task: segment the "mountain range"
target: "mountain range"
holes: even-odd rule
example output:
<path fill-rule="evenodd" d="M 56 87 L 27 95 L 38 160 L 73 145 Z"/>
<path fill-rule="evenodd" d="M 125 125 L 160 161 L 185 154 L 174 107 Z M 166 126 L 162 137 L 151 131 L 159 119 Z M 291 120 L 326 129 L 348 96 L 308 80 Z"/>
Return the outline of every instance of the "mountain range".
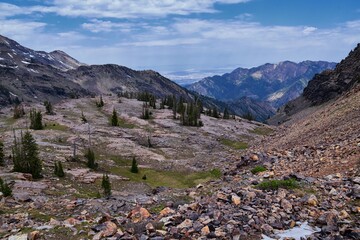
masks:
<path fill-rule="evenodd" d="M 300 95 L 310 79 L 316 74 L 328 69 L 333 69 L 337 63 L 321 61 L 304 61 L 299 63 L 295 63 L 290 61 L 285 61 L 277 64 L 272 64 L 268 63 L 255 68 L 238 68 L 231 72 L 223 75 L 216 75 L 211 77 L 207 77 L 202 80 L 187 87 L 189 89 L 204 95 L 223 101 L 238 101 L 243 97 L 249 97 L 258 101 L 267 102 L 273 107 L 277 108 Z"/>
<path fill-rule="evenodd" d="M 293 115 L 309 108 L 318 106 L 322 104 L 330 102 L 347 92 L 348 92 L 354 89 L 358 89 L 360 84 L 360 44 L 358 44 L 356 48 L 350 52 L 348 56 L 337 65 L 334 70 L 327 70 L 315 75 L 304 90 L 300 96 L 281 107 L 276 115 L 269 120 L 269 123 L 274 124 L 279 124 L 289 120 Z M 360 98 L 356 100 L 360 103 Z"/>
<path fill-rule="evenodd" d="M 29 101 L 45 101 L 43 100 L 57 101 L 61 99 L 88 96 L 93 96 L 99 94 L 115 94 L 129 92 L 135 93 L 148 91 L 159 97 L 170 95 L 183 96 L 185 99 L 194 98 L 195 94 L 192 93 L 154 71 L 150 70 L 142 71 L 136 71 L 126 67 L 112 64 L 98 65 L 89 65 L 83 64 L 61 51 L 54 51 L 49 53 L 41 51 L 35 51 L 22 46 L 17 42 L 0 35 L 0 104 L 5 105 L 10 104 L 17 96 L 20 100 Z"/>

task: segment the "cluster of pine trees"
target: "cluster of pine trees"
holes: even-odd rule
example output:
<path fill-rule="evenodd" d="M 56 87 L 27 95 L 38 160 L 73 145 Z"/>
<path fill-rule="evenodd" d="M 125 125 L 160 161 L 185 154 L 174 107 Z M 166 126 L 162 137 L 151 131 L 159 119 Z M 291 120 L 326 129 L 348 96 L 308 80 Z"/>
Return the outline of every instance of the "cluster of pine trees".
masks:
<path fill-rule="evenodd" d="M 38 148 L 37 144 L 36 144 L 35 140 L 29 131 L 26 131 L 24 135 L 21 133 L 20 139 L 16 137 L 15 132 L 14 133 L 14 146 L 12 150 L 12 155 L 14 166 L 14 171 L 26 173 L 30 173 L 34 179 L 41 178 L 42 176 L 42 162 L 39 157 Z"/>

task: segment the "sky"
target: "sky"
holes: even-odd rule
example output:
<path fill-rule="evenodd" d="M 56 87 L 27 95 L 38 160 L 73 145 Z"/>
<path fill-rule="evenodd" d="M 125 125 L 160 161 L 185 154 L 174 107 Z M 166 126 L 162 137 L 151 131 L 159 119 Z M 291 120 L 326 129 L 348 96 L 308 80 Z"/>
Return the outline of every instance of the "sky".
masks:
<path fill-rule="evenodd" d="M 82 62 L 89 64 L 100 64 L 113 63 L 126 66 L 137 70 L 152 69 L 180 82 L 220 73 L 228 72 L 238 67 L 251 67 L 288 60 L 298 62 L 306 60 L 321 60 L 339 62 L 360 42 L 360 0 L 180 0 L 29 0 L 0 0 L 0 34 L 10 38 L 29 48 L 47 51 L 62 50 Z"/>

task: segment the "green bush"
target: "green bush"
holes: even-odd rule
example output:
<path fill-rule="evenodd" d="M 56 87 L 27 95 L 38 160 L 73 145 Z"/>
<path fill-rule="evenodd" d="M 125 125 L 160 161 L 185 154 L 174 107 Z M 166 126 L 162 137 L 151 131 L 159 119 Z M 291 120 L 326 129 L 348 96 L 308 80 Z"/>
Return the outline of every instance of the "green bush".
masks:
<path fill-rule="evenodd" d="M 255 167 L 251 170 L 251 173 L 255 174 L 261 172 L 268 170 L 263 166 L 257 166 Z"/>
<path fill-rule="evenodd" d="M 6 182 L 3 181 L 1 177 L 0 178 L 0 190 L 3 194 L 5 197 L 10 196 L 12 195 L 12 191 Z"/>
<path fill-rule="evenodd" d="M 266 180 L 257 185 L 256 188 L 258 188 L 264 190 L 277 190 L 278 188 L 293 189 L 298 187 L 299 186 L 296 180 L 292 179 L 287 179 L 289 180 Z"/>

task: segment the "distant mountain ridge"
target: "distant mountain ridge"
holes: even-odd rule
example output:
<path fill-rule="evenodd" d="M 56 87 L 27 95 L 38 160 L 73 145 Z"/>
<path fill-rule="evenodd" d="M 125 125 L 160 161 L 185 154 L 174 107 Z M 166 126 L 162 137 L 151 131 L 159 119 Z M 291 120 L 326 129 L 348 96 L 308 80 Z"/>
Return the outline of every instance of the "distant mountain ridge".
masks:
<path fill-rule="evenodd" d="M 337 65 L 334 70 L 327 70 L 315 75 L 303 92 L 299 97 L 285 104 L 275 116 L 271 118 L 269 122 L 272 124 L 279 124 L 289 120 L 291 116 L 306 109 L 329 102 L 351 91 L 360 91 L 360 42 L 353 51 L 351 51 L 348 56 Z M 360 102 L 359 98 L 357 102 Z"/>
<path fill-rule="evenodd" d="M 224 101 L 233 101 L 245 96 L 261 101 L 269 102 L 273 107 L 277 108 L 300 95 L 310 79 L 317 73 L 321 72 L 326 69 L 333 69 L 337 63 L 321 61 L 304 61 L 299 63 L 295 63 L 290 61 L 286 61 L 276 64 L 272 64 L 268 63 L 260 66 L 248 69 L 246 68 L 238 68 L 231 72 L 221 76 L 217 75 L 212 77 L 208 77 L 187 87 L 189 89 L 197 92 L 203 95 L 215 98 Z"/>
<path fill-rule="evenodd" d="M 136 71 L 126 67 L 113 64 L 97 65 L 88 65 L 81 63 L 67 54 L 59 50 L 48 53 L 41 51 L 35 51 L 21 45 L 15 41 L 0 35 L 0 104 L 5 105 L 10 104 L 17 96 L 20 100 L 29 101 L 45 101 L 43 100 L 57 101 L 65 98 L 76 97 L 93 96 L 97 94 L 114 94 L 128 92 L 143 92 L 147 91 L 159 97 L 170 95 L 175 95 L 184 97 L 185 99 L 194 98 L 194 94 L 185 89 L 154 71 L 149 70 L 143 71 Z"/>

